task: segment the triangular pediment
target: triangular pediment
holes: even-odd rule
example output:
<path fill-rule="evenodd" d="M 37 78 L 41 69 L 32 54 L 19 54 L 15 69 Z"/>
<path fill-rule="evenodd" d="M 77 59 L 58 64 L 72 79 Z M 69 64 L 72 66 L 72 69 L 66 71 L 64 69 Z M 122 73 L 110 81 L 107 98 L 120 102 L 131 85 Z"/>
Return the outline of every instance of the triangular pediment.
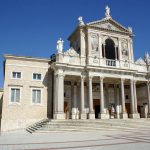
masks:
<path fill-rule="evenodd" d="M 133 33 L 131 32 L 126 28 L 111 18 L 109 19 L 105 19 L 104 17 L 104 19 L 97 21 L 88 23 L 87 25 L 91 27 L 97 27 L 103 29 L 114 31 L 123 32 L 131 34 Z"/>
<path fill-rule="evenodd" d="M 141 58 L 140 58 L 134 63 L 141 65 L 146 65 L 145 61 Z"/>

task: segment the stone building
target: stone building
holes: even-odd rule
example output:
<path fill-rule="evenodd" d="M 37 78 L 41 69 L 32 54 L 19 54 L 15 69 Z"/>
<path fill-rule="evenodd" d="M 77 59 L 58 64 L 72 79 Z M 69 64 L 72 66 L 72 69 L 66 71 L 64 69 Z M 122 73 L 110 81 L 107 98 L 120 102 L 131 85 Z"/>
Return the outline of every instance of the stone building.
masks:
<path fill-rule="evenodd" d="M 136 62 L 134 59 L 133 42 L 132 40 L 133 36 L 132 27 L 126 28 L 113 19 L 110 14 L 110 7 L 106 7 L 105 17 L 100 20 L 84 24 L 82 17 L 78 17 L 79 24 L 74 31 L 69 37 L 70 45 L 70 49 L 66 51 L 63 50 L 63 40 L 61 39 L 57 41 L 57 53 L 51 56 L 51 59 L 47 59 L 15 56 L 11 55 L 5 55 L 5 70 L 4 89 L 1 124 L 1 130 L 4 131 L 19 128 L 24 128 L 29 125 L 45 118 L 56 119 L 116 119 L 149 117 L 150 109 L 150 95 L 149 91 L 150 69 L 149 70 L 150 59 L 149 54 L 145 54 L 145 60 L 139 58 Z"/>

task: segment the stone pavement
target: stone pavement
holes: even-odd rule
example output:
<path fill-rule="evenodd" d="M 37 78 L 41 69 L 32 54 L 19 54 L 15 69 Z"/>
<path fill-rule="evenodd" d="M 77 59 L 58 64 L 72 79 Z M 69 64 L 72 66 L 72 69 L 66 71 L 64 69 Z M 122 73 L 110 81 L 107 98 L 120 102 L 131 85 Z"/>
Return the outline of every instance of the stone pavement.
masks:
<path fill-rule="evenodd" d="M 107 150 L 115 150 L 119 149 L 124 150 L 150 150 L 150 130 L 144 128 L 140 130 L 132 129 L 114 129 L 108 128 L 108 129 L 89 132 L 80 132 L 82 131 L 74 132 L 58 132 L 40 133 L 30 134 L 24 131 L 20 131 L 12 132 L 2 133 L 0 137 L 0 150 L 53 150 L 66 150 L 64 149 L 71 150 Z"/>

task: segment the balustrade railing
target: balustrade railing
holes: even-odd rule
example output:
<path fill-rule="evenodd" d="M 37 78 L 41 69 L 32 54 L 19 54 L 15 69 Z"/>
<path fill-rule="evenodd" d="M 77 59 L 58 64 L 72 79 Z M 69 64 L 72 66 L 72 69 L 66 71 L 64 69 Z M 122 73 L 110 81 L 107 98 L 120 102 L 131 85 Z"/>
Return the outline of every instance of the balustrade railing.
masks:
<path fill-rule="evenodd" d="M 106 65 L 109 66 L 116 66 L 116 60 L 106 59 Z"/>

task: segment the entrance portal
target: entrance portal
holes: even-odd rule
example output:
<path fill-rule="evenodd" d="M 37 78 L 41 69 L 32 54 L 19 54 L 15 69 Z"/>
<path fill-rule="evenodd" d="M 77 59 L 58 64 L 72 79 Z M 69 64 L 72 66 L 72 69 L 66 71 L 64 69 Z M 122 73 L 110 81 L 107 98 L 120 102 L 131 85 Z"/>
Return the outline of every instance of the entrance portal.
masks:
<path fill-rule="evenodd" d="M 128 118 L 129 118 L 130 110 L 130 103 L 125 103 L 126 114 L 127 113 L 128 114 Z"/>
<path fill-rule="evenodd" d="M 93 102 L 93 108 L 95 111 L 95 118 L 98 119 L 98 116 L 100 112 L 100 100 L 98 99 L 94 99 Z"/>

